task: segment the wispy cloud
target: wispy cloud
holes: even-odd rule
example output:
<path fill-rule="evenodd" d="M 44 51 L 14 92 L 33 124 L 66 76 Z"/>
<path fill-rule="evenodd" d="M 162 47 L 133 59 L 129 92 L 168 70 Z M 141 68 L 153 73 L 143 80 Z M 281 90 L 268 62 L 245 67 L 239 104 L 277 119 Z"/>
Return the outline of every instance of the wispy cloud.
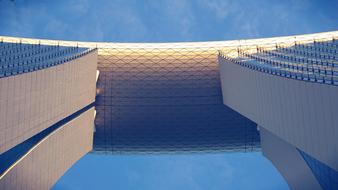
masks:
<path fill-rule="evenodd" d="M 201 0 L 198 2 L 202 3 L 202 6 L 204 6 L 211 10 L 219 19 L 223 19 L 227 18 L 230 14 L 233 14 L 241 10 L 240 9 L 238 2 L 237 4 L 236 1 L 228 0 Z"/>
<path fill-rule="evenodd" d="M 56 185 L 56 189 L 58 189 L 59 184 L 77 189 L 122 189 L 139 189 L 156 190 L 187 189 L 200 190 L 234 189 L 238 190 L 255 189 L 288 189 L 286 183 L 270 162 L 259 153 L 230 153 L 226 154 L 212 154 L 170 155 L 132 155 L 124 156 L 100 155 L 90 154 L 84 157 L 67 172 Z"/>
<path fill-rule="evenodd" d="M 198 0 L 194 1 L 188 0 L 162 0 L 154 1 L 150 0 L 138 1 L 108 0 L 97 0 L 93 1 L 87 0 L 33 1 L 9 1 L 1 0 L 0 5 L 0 35 L 11 35 L 29 37 L 76 40 L 103 41 L 138 42 L 191 41 L 199 41 L 262 37 L 297 34 L 338 29 L 338 15 L 333 7 L 337 6 L 338 2 L 331 1 L 324 4 L 316 1 L 300 0 L 271 1 L 265 0 Z"/>
<path fill-rule="evenodd" d="M 178 22 L 180 26 L 181 31 L 184 36 L 188 35 L 192 35 L 191 27 L 195 24 L 195 18 L 192 10 L 191 3 L 190 5 L 189 1 L 183 0 L 173 0 L 175 1 L 171 1 L 170 11 L 176 15 L 174 22 Z"/>

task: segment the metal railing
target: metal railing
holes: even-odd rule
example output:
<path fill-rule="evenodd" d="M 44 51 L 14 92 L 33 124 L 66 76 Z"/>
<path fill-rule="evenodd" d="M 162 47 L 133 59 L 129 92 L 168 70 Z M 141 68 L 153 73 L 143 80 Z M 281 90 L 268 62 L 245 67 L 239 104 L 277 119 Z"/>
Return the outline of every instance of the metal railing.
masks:
<path fill-rule="evenodd" d="M 223 52 L 225 51 L 219 51 L 219 57 L 225 61 L 235 63 L 254 70 L 284 77 L 307 81 L 334 85 L 338 85 L 338 69 L 337 40 L 332 39 L 325 41 L 299 44 L 296 43 L 292 46 L 286 47 L 282 44 L 276 44 L 274 48 L 268 47 L 256 47 L 256 50 L 249 48 L 237 48 L 237 56 L 235 56 L 233 51 Z"/>
<path fill-rule="evenodd" d="M 12 43 L 0 42 L 0 78 L 28 72 L 30 72 L 50 67 L 64 63 L 75 59 L 83 56 L 95 50 L 97 48 L 86 48 L 74 47 L 58 46 L 34 44 Z"/>

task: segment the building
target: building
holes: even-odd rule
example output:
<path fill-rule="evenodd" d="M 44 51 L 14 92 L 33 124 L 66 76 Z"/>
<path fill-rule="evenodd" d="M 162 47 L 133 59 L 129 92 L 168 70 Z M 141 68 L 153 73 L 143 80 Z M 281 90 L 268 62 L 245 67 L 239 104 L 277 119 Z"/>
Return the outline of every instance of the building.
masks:
<path fill-rule="evenodd" d="M 262 149 L 264 155 L 277 167 L 292 189 L 338 189 L 338 70 L 338 31 L 306 35 L 259 39 L 211 42 L 169 43 L 106 43 L 59 41 L 6 37 L 0 37 L 0 177 L 0 189 L 46 189 L 51 187 L 67 169 L 87 152 L 114 154 L 145 153 L 235 151 L 256 151 Z"/>

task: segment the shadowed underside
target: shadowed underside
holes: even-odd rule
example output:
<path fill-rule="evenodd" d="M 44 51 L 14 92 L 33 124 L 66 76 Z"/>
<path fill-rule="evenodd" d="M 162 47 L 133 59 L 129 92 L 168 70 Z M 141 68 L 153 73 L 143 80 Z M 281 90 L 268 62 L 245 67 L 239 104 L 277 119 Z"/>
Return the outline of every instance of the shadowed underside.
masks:
<path fill-rule="evenodd" d="M 96 121 L 96 131 L 94 135 L 94 151 L 119 153 L 136 152 L 200 151 L 251 151 L 259 148 L 259 135 L 254 123 L 222 104 L 222 96 L 217 59 L 217 52 L 215 48 L 195 50 L 179 48 L 177 49 L 149 49 L 141 51 L 101 49 L 98 62 L 98 67 L 100 74 L 97 86 L 98 92 L 96 103 L 97 116 Z"/>
<path fill-rule="evenodd" d="M 292 45 L 296 42 L 309 41 L 331 38 L 336 32 L 329 32 L 308 35 L 259 39 L 210 42 L 174 43 L 113 43 L 79 42 L 27 39 L 22 39 L 7 37 L 2 37 L 2 41 L 27 43 L 98 48 L 98 69 L 100 73 L 98 78 L 97 89 L 96 107 L 97 113 L 95 122 L 96 128 L 94 135 L 94 151 L 110 153 L 188 151 L 249 151 L 259 148 L 259 134 L 256 128 L 256 124 L 223 104 L 217 58 L 218 51 L 226 52 L 230 55 L 241 47 L 257 49 L 255 47 L 281 43 L 287 46 Z"/>

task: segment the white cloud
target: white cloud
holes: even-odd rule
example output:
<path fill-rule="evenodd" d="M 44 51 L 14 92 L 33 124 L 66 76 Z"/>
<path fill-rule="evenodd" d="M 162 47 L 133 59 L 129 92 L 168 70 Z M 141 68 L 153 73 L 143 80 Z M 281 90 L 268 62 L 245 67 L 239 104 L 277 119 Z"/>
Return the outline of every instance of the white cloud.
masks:
<path fill-rule="evenodd" d="M 229 15 L 239 11 L 239 8 L 237 3 L 233 1 L 229 0 L 200 0 L 200 3 L 209 9 L 220 19 L 224 19 L 228 17 Z"/>
<path fill-rule="evenodd" d="M 165 7 L 163 7 L 164 14 L 167 15 L 171 22 L 173 24 L 177 26 L 177 28 L 180 32 L 181 37 L 191 38 L 193 35 L 192 27 L 195 25 L 195 17 L 192 10 L 192 6 L 190 1 L 184 0 L 169 0 L 164 3 Z"/>

